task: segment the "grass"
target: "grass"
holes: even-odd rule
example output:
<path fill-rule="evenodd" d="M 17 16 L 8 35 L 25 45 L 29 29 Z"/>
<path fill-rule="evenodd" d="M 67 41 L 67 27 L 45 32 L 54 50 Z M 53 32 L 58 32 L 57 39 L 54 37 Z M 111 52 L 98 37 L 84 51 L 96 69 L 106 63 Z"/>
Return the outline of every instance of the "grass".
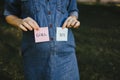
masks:
<path fill-rule="evenodd" d="M 120 72 L 119 66 L 120 68 L 120 52 L 119 48 L 120 42 L 120 36 L 119 38 L 120 32 L 120 16 L 118 12 L 119 11 L 115 9 L 117 8 L 112 6 L 98 5 L 88 5 L 78 4 L 80 5 L 79 7 L 80 15 L 79 19 L 81 22 L 81 28 L 80 26 L 79 30 L 74 30 L 76 40 L 77 48 L 77 53 L 78 63 L 80 68 L 81 76 L 81 80 L 120 80 L 120 76 L 119 78 Z"/>
<path fill-rule="evenodd" d="M 79 9 L 80 13 L 79 19 L 81 22 L 81 27 L 78 29 L 73 29 L 74 34 L 75 34 L 77 48 L 76 46 L 76 53 L 78 61 L 79 68 L 80 72 L 81 80 L 120 80 L 120 76 L 119 78 L 120 72 L 120 52 L 119 48 L 120 44 L 120 36 L 119 38 L 120 32 L 120 16 L 119 12 L 120 8 L 118 7 L 102 5 L 97 5 L 93 4 L 93 5 L 82 4 L 78 4 Z M 0 27 L 1 25 L 0 32 L 0 76 L 1 80 L 23 80 L 22 62 L 21 63 L 22 59 L 20 53 L 20 52 L 21 32 L 18 30 L 9 26 L 2 20 L 0 20 Z"/>

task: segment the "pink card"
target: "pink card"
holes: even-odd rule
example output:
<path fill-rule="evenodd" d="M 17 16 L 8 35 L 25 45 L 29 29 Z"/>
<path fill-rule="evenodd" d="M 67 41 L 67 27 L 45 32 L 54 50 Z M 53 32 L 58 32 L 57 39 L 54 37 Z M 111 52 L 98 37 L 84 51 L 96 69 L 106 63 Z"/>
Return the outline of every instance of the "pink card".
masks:
<path fill-rule="evenodd" d="M 35 41 L 36 43 L 40 42 L 44 42 L 49 41 L 49 36 L 48 27 L 42 27 L 40 28 L 38 29 L 40 30 L 34 30 Z"/>

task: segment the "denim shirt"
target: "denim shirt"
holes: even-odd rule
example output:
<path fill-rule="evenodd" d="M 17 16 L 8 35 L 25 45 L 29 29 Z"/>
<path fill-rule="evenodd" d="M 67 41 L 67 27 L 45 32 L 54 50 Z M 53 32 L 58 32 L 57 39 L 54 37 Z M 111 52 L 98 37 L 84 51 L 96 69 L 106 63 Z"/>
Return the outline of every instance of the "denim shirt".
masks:
<path fill-rule="evenodd" d="M 70 28 L 68 30 L 68 41 L 56 41 L 56 27 L 62 27 L 62 26 L 64 22 L 69 16 L 73 15 L 77 17 L 78 17 L 78 11 L 77 7 L 76 0 L 6 0 L 6 2 L 4 14 L 6 16 L 11 15 L 15 15 L 21 18 L 31 17 L 33 19 L 37 22 L 40 27 L 48 27 L 49 31 L 50 41 L 46 42 L 35 43 L 34 36 L 34 31 L 30 31 L 24 32 L 23 30 L 22 46 L 22 50 L 24 65 L 24 71 L 26 79 L 24 80 L 79 80 L 79 75 L 76 58 L 75 55 L 75 46 L 74 37 L 72 32 Z"/>
<path fill-rule="evenodd" d="M 67 18 L 67 17 L 72 15 L 78 17 L 78 11 L 77 7 L 76 0 L 6 0 L 6 2 L 4 14 L 6 16 L 11 15 L 15 15 L 21 18 L 31 17 L 33 19 L 37 22 L 40 27 L 47 27 L 49 28 L 49 32 L 50 40 L 49 42 L 45 42 L 51 45 L 52 46 L 54 46 L 61 43 L 64 43 L 73 47 L 75 47 L 74 38 L 73 34 L 71 30 L 72 29 L 68 29 L 68 40 L 67 42 L 63 41 L 60 42 L 56 41 L 56 27 L 62 27 L 62 26 L 64 22 Z M 32 43 L 34 44 L 34 36 L 33 31 L 26 31 L 28 32 L 23 32 L 23 46 Z"/>

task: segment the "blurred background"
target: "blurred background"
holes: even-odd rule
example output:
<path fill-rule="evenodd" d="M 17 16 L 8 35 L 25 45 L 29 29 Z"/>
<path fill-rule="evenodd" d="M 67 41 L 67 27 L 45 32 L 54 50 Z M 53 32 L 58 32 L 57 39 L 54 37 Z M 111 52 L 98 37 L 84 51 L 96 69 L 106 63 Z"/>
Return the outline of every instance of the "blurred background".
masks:
<path fill-rule="evenodd" d="M 79 19 L 81 22 L 81 27 L 78 29 L 73 29 L 74 34 L 76 39 L 76 45 L 77 45 L 76 49 L 76 53 L 78 61 L 79 68 L 80 72 L 81 80 L 120 80 L 120 0 L 78 0 L 79 15 Z M 20 30 L 16 30 L 18 29 L 12 27 L 6 23 L 3 16 L 3 12 L 4 0 L 0 0 L 0 80 L 24 80 L 22 65 L 22 58 L 20 50 L 21 38 L 22 35 Z"/>

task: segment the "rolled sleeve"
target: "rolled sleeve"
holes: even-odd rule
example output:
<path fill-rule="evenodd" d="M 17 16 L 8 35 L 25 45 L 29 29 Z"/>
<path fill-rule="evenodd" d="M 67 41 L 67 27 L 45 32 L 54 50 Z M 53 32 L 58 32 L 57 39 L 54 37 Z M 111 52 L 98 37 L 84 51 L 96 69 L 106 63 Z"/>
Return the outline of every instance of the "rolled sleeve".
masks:
<path fill-rule="evenodd" d="M 78 15 L 79 15 L 77 11 L 74 11 L 70 13 L 70 16 L 76 16 L 78 19 Z"/>
<path fill-rule="evenodd" d="M 68 9 L 69 16 L 76 16 L 78 19 L 79 14 L 78 13 L 79 11 L 77 7 L 77 1 L 75 0 L 70 0 L 69 6 Z"/>
<path fill-rule="evenodd" d="M 13 15 L 20 16 L 21 9 L 20 8 L 20 4 L 19 0 L 5 0 L 5 5 L 4 12 L 4 16 Z"/>

